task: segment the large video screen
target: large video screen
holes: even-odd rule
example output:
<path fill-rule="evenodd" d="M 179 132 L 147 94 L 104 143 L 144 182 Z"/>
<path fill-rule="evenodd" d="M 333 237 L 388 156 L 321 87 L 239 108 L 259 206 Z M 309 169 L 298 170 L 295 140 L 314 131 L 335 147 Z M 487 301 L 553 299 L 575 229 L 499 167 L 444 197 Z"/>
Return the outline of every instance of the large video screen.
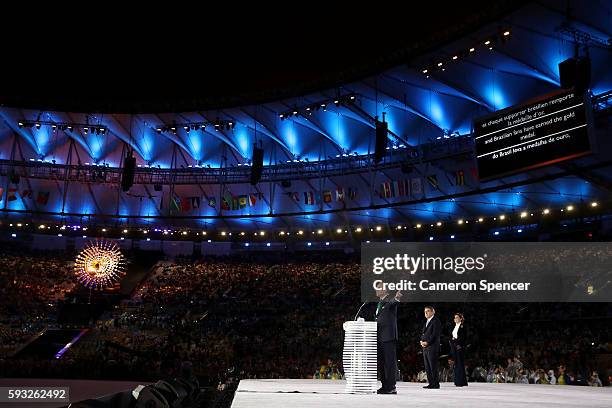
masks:
<path fill-rule="evenodd" d="M 591 150 L 588 129 L 587 104 L 583 95 L 571 90 L 550 95 L 528 103 L 508 108 L 474 121 L 475 148 L 480 181 L 485 181 L 589 154 Z"/>

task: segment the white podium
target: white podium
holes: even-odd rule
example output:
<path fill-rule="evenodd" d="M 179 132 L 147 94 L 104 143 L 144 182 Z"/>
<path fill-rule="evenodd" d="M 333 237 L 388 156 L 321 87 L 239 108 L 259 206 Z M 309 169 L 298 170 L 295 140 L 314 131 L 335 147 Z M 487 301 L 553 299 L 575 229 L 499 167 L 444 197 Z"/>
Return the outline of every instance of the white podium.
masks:
<path fill-rule="evenodd" d="M 357 321 L 348 321 L 343 324 L 345 334 L 343 354 L 343 364 L 346 383 L 345 393 L 375 393 L 377 390 L 377 322 Z"/>

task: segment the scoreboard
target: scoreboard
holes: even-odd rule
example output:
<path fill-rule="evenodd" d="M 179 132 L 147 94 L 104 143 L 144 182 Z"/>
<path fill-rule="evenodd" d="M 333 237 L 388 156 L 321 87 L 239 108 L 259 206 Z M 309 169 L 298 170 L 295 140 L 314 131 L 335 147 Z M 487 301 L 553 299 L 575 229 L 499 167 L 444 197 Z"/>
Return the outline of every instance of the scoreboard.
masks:
<path fill-rule="evenodd" d="M 591 152 L 591 143 L 589 138 L 588 107 L 584 94 L 569 90 L 546 96 L 522 105 L 511 107 L 473 121 L 476 157 L 480 181 L 485 181 L 586 155 Z"/>

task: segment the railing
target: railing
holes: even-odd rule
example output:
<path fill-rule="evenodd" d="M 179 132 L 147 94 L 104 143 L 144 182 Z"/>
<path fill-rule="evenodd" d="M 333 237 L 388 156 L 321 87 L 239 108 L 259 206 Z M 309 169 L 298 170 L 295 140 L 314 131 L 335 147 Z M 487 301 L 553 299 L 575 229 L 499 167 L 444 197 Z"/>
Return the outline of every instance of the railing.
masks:
<path fill-rule="evenodd" d="M 373 155 L 346 155 L 321 161 L 281 163 L 264 166 L 260 182 L 280 182 L 284 180 L 311 179 L 369 172 L 414 165 L 460 156 L 470 157 L 473 152 L 473 140 L 470 135 L 446 138 L 414 147 L 391 147 L 380 163 L 374 164 Z M 117 184 L 121 182 L 122 168 L 97 165 L 73 165 L 57 164 L 44 161 L 22 161 L 0 160 L 0 176 L 17 176 L 36 179 L 46 179 L 85 183 L 102 183 Z M 234 167 L 216 168 L 194 167 L 167 169 L 150 167 L 139 167 L 135 169 L 134 184 L 158 184 L 162 185 L 199 184 L 228 184 L 249 183 L 251 168 L 247 166 L 232 166 Z"/>
<path fill-rule="evenodd" d="M 612 90 L 592 97 L 592 103 L 593 109 L 596 114 L 604 114 L 609 113 L 612 106 Z"/>

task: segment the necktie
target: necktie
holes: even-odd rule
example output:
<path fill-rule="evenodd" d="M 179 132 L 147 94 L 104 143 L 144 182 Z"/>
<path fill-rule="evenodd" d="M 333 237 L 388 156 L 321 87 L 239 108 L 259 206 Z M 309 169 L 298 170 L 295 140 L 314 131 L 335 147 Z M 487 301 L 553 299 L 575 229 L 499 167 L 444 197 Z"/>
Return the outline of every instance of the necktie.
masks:
<path fill-rule="evenodd" d="M 382 307 L 383 302 L 381 301 L 379 301 L 377 307 L 376 311 L 376 315 L 378 315 Z"/>

